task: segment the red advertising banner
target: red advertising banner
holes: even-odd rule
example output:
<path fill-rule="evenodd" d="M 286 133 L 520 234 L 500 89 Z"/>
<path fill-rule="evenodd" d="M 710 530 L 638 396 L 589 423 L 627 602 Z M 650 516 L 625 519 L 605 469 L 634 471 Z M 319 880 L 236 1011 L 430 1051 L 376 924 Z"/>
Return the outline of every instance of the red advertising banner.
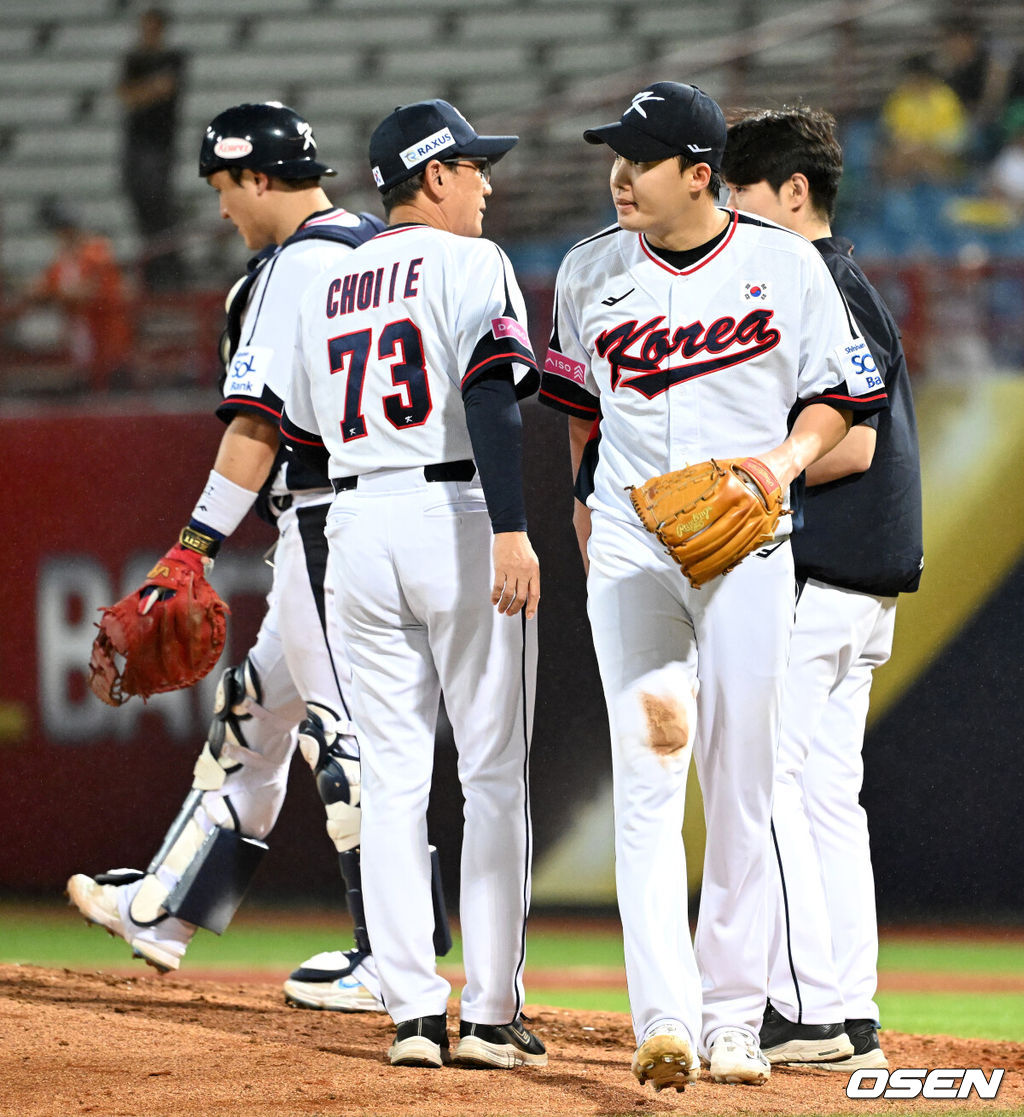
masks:
<path fill-rule="evenodd" d="M 173 544 L 204 483 L 223 428 L 208 406 L 198 412 L 119 414 L 112 405 L 105 410 L 59 409 L 0 415 L 0 442 L 7 492 L 15 504 L 5 517 L 0 588 L 0 816 L 4 820 L 0 851 L 0 888 L 53 888 L 75 871 L 98 872 L 124 863 L 127 848 L 143 858 L 154 850 L 190 785 L 192 767 L 208 727 L 214 691 L 222 669 L 244 656 L 257 628 L 271 575 L 262 555 L 273 543 L 274 531 L 250 516 L 218 560 L 210 580 L 232 608 L 227 651 L 218 667 L 198 687 L 112 708 L 101 703 L 86 687 L 86 669 L 99 610 L 139 585 L 155 559 Z"/>

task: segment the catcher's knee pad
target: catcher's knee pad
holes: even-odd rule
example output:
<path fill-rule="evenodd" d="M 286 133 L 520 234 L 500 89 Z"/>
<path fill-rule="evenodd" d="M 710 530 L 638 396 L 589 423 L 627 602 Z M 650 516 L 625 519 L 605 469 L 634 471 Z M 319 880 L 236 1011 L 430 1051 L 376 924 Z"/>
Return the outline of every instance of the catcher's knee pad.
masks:
<path fill-rule="evenodd" d="M 226 773 L 240 766 L 225 748 L 226 743 L 247 747 L 244 724 L 252 719 L 251 704 L 261 704 L 262 694 L 259 677 L 251 661 L 247 657 L 242 663 L 225 670 L 217 686 L 213 715 L 204 747 L 195 769 L 196 785 L 206 790 L 213 790 L 221 786 Z"/>
<path fill-rule="evenodd" d="M 298 740 L 300 751 L 314 773 L 318 791 L 327 815 L 327 832 L 340 854 L 353 849 L 359 844 L 360 808 L 360 770 L 357 745 L 349 722 L 338 718 L 335 713 L 323 705 L 308 703 L 306 709 L 306 717 L 299 727 Z"/>
<path fill-rule="evenodd" d="M 216 824 L 204 806 L 204 791 L 193 788 L 147 869 L 146 875 L 131 904 L 130 915 L 134 922 L 145 925 L 157 922 L 168 914 L 220 934 L 226 928 L 241 902 L 268 847 L 260 840 L 243 836 L 236 828 Z"/>
<path fill-rule="evenodd" d="M 688 764 L 696 726 L 696 696 L 698 684 L 684 663 L 674 662 L 647 674 L 634 682 L 619 698 L 615 705 L 615 716 L 620 740 L 632 748 L 640 748 L 652 753 L 664 762 L 683 760 Z"/>
<path fill-rule="evenodd" d="M 297 719 L 292 711 L 284 710 L 285 717 L 262 707 L 262 683 L 250 658 L 225 671 L 217 687 L 213 714 L 205 743 L 194 769 L 194 787 L 207 791 L 217 791 L 224 786 L 226 776 L 246 767 L 263 771 L 279 769 L 285 777 L 293 746 L 291 732 Z"/>

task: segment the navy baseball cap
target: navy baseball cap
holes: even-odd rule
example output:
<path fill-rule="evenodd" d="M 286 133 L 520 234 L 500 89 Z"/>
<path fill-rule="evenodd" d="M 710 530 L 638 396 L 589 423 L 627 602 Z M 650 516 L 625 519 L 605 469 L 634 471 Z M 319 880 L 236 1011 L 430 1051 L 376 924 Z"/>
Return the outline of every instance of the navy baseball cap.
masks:
<path fill-rule="evenodd" d="M 489 160 L 493 164 L 518 142 L 518 136 L 480 136 L 456 108 L 444 100 L 429 100 L 398 107 L 376 127 L 370 139 L 369 160 L 374 180 L 381 193 L 385 193 L 393 187 L 416 174 L 432 159 L 448 160 L 463 157 Z"/>
<path fill-rule="evenodd" d="M 616 153 L 634 162 L 652 162 L 681 155 L 694 164 L 705 162 L 717 173 L 720 169 L 727 138 L 727 125 L 720 106 L 697 86 L 673 82 L 658 82 L 636 94 L 619 121 L 584 131 L 584 139 L 591 144 L 605 143 Z"/>

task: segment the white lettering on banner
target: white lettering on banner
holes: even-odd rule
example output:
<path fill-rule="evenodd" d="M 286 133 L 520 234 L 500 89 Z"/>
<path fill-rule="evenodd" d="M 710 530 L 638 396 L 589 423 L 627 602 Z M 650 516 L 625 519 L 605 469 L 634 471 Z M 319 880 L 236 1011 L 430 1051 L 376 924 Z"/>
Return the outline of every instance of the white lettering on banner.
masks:
<path fill-rule="evenodd" d="M 507 317 L 500 317 L 491 320 L 492 331 L 496 339 L 511 337 L 529 348 L 531 344 L 527 330 L 517 320 Z"/>
<path fill-rule="evenodd" d="M 563 377 L 581 385 L 585 383 L 586 370 L 583 364 L 553 350 L 549 349 L 546 356 L 544 371 L 551 374 Z"/>
<path fill-rule="evenodd" d="M 51 741 L 71 744 L 112 737 L 126 742 L 142 738 L 141 717 L 163 719 L 167 734 L 175 740 L 198 740 L 208 726 L 216 689 L 222 672 L 234 663 L 225 657 L 196 688 L 152 696 L 146 704 L 135 698 L 118 708 L 106 706 L 87 687 L 88 665 L 100 611 L 142 584 L 157 555 L 136 554 L 125 564 L 118 587 L 113 585 L 99 558 L 81 555 L 52 556 L 43 560 L 38 571 L 36 597 L 36 634 L 39 710 L 43 731 Z M 216 590 L 229 602 L 233 595 L 263 596 L 268 590 L 269 571 L 259 552 L 242 552 L 218 558 L 213 580 Z M 229 620 L 228 644 L 231 648 Z"/>
<path fill-rule="evenodd" d="M 401 152 L 400 157 L 407 168 L 413 168 L 435 153 L 455 145 L 455 139 L 447 127 L 425 138 Z"/>
<path fill-rule="evenodd" d="M 911 1099 L 920 1096 L 930 1099 L 952 1098 L 965 1099 L 974 1091 L 981 1098 L 996 1098 L 1005 1070 L 999 1068 L 993 1069 L 987 1078 L 982 1069 L 950 1068 L 937 1068 L 930 1071 L 924 1068 L 903 1068 L 892 1071 L 864 1068 L 853 1072 L 846 1088 L 847 1096 L 854 1099 L 863 1098 Z"/>
<path fill-rule="evenodd" d="M 39 706 L 44 732 L 55 741 L 67 742 L 102 736 L 109 721 L 107 714 L 114 712 L 97 700 L 87 688 L 74 688 L 69 681 L 74 674 L 81 676 L 89 661 L 98 609 L 111 603 L 111 585 L 99 563 L 90 558 L 76 556 L 49 559 L 42 564 L 37 582 L 36 633 Z"/>

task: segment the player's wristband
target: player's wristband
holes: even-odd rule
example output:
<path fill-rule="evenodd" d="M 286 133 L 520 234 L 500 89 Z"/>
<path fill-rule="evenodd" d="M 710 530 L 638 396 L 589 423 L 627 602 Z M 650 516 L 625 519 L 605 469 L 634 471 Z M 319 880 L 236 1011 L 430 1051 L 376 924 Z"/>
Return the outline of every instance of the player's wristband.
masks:
<path fill-rule="evenodd" d="M 211 470 L 207 483 L 190 517 L 190 526 L 197 526 L 202 533 L 212 533 L 219 540 L 232 534 L 254 503 L 259 493 L 240 487 L 215 470 Z"/>
<path fill-rule="evenodd" d="M 213 560 L 219 551 L 222 540 L 204 532 L 191 523 L 182 529 L 179 535 L 179 543 L 186 549 L 196 552 L 204 558 Z"/>

